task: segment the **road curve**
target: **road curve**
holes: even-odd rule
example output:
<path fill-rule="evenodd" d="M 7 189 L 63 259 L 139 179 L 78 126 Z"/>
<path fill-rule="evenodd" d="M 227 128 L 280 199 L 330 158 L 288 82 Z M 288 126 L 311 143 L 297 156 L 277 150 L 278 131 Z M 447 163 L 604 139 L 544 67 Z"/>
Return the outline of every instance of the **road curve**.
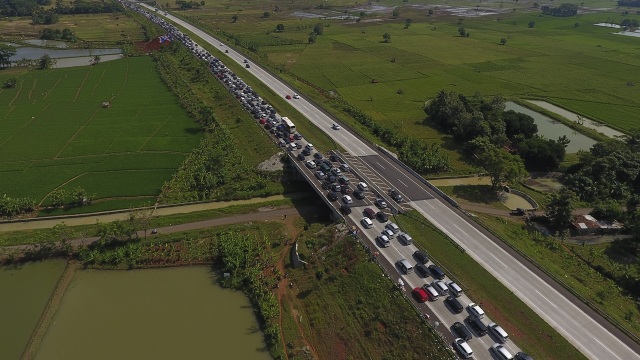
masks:
<path fill-rule="evenodd" d="M 389 183 L 398 188 L 404 186 L 410 193 L 411 206 L 468 251 L 470 255 L 520 298 L 586 356 L 591 359 L 640 359 L 640 355 L 629 346 L 639 349 L 637 344 L 625 336 L 626 344 L 599 322 L 592 318 L 593 311 L 581 309 L 563 294 L 558 288 L 547 283 L 537 274 L 498 244 L 499 240 L 486 235 L 458 213 L 445 204 L 417 179 L 406 179 L 413 177 L 394 162 L 379 154 L 355 135 L 345 130 L 333 131 L 330 127 L 335 121 L 303 98 L 291 101 L 291 105 L 324 131 L 352 155 L 371 159 L 379 165 L 378 171 Z M 278 94 L 294 94 L 293 89 L 258 66 L 254 66 L 247 70 Z M 167 18 L 192 32 L 210 44 L 218 48 L 222 42 L 183 20 L 167 14 Z M 244 59 L 243 55 L 229 48 L 228 57 L 242 65 Z M 624 336 L 621 332 L 617 331 L 618 336 Z"/>

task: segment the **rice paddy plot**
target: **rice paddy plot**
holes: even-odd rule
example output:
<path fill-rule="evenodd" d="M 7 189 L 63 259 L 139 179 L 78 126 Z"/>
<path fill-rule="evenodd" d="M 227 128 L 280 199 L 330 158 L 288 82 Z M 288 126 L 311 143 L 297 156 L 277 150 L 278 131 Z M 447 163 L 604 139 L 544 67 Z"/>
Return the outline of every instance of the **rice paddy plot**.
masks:
<path fill-rule="evenodd" d="M 7 196 L 33 198 L 37 203 L 46 202 L 47 195 L 56 188 L 72 189 L 79 186 L 96 195 L 96 199 L 158 195 L 164 181 L 168 180 L 185 157 L 199 142 L 201 131 L 162 82 L 150 57 L 123 59 L 93 66 L 28 72 L 18 77 L 18 87 L 0 92 L 0 157 L 0 181 Z"/>

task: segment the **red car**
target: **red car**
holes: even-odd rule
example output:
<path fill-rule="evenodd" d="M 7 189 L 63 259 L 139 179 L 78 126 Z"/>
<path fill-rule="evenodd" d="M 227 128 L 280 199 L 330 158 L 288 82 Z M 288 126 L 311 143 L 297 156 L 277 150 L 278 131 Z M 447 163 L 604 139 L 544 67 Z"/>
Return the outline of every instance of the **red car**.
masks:
<path fill-rule="evenodd" d="M 285 98 L 289 100 L 292 98 L 290 95 L 286 95 Z"/>
<path fill-rule="evenodd" d="M 423 303 L 428 301 L 429 300 L 429 296 L 427 292 L 422 288 L 421 287 L 417 287 L 416 289 L 415 287 L 412 293 L 420 303 Z"/>
<path fill-rule="evenodd" d="M 262 124 L 266 124 L 266 119 L 264 118 L 260 118 L 259 123 Z"/>

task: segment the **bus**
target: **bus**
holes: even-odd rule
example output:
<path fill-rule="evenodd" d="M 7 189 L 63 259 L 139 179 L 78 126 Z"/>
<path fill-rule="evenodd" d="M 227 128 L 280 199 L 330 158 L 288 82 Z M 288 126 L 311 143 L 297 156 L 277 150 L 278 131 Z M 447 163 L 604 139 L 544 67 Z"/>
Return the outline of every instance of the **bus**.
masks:
<path fill-rule="evenodd" d="M 282 122 L 289 133 L 295 133 L 296 131 L 296 127 L 294 123 L 287 117 L 282 117 Z"/>

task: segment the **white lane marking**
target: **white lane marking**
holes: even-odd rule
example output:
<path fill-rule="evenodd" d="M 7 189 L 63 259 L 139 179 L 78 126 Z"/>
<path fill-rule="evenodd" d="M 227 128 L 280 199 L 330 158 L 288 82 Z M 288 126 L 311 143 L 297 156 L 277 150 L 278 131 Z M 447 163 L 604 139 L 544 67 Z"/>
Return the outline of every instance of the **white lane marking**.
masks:
<path fill-rule="evenodd" d="M 383 167 L 379 162 L 376 162 L 376 163 L 380 168 L 385 169 L 384 165 Z"/>

